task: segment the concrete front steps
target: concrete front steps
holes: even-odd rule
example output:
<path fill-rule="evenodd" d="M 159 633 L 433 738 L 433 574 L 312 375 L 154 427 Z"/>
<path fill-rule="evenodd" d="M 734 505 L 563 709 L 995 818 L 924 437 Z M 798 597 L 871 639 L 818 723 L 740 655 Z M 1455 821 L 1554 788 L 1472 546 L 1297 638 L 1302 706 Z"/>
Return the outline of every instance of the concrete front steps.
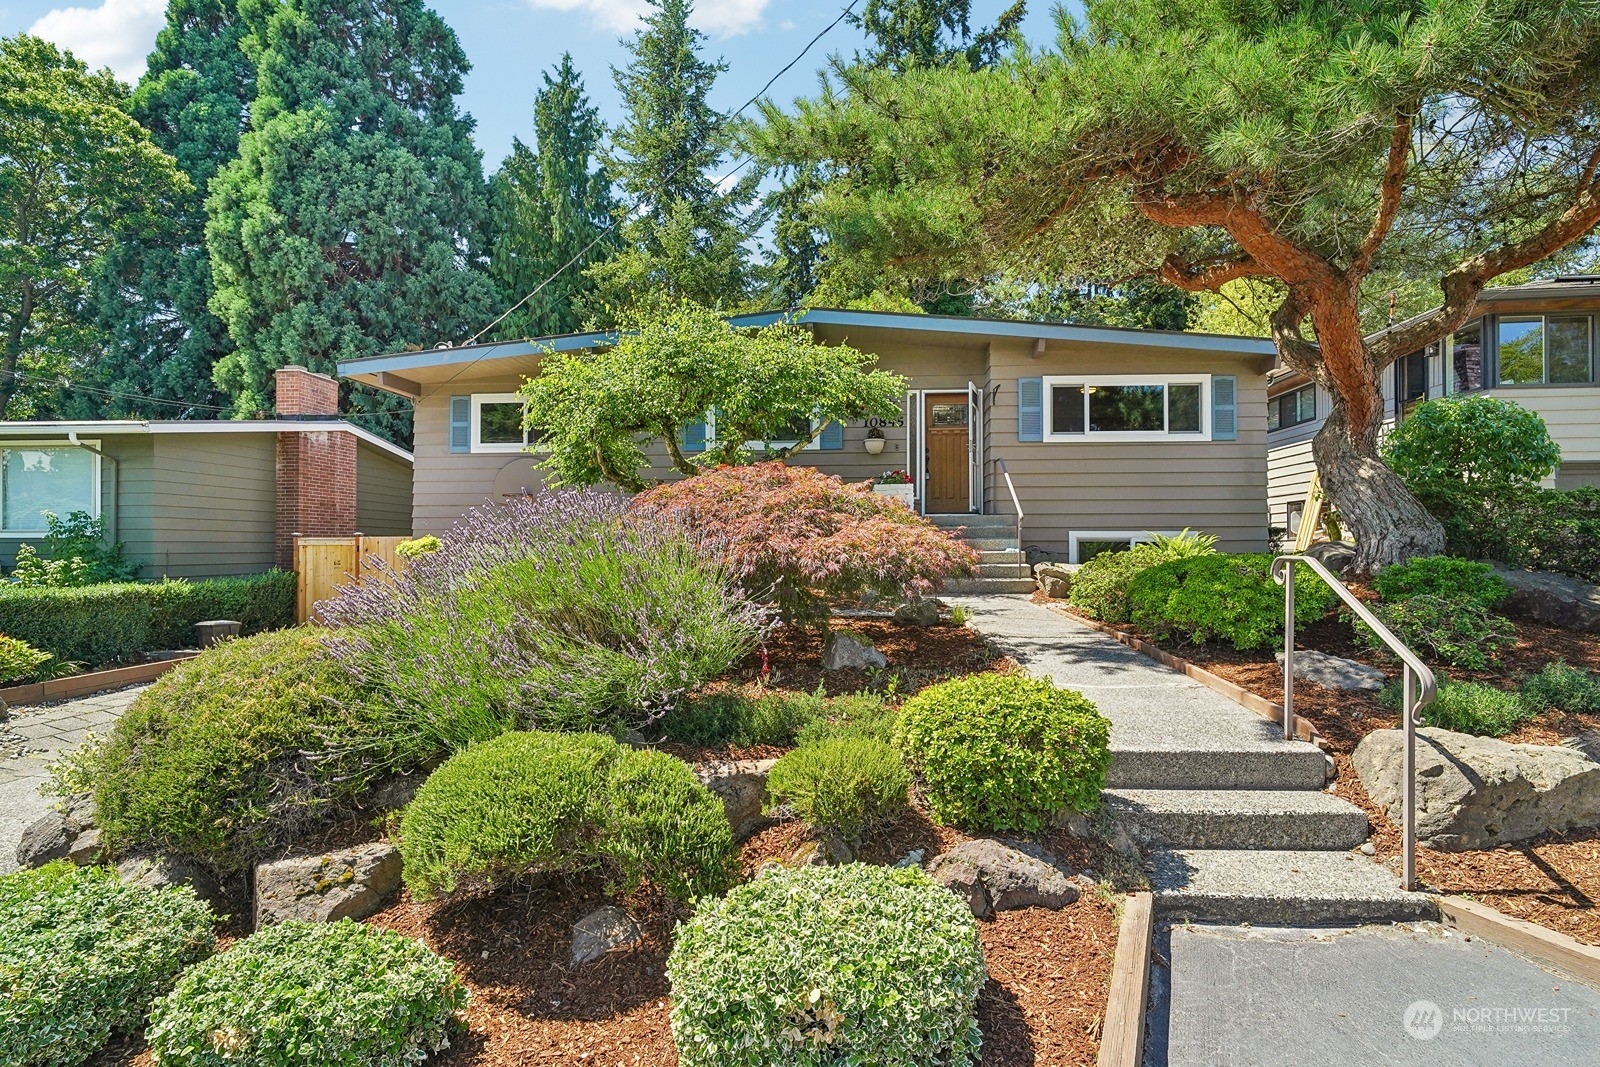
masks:
<path fill-rule="evenodd" d="M 1309 850 L 1166 849 L 1147 853 L 1146 866 L 1157 911 L 1166 919 L 1271 926 L 1359 925 L 1365 923 L 1438 919 L 1436 904 L 1427 894 L 1403 892 L 1394 873 L 1357 852 Z"/>
<path fill-rule="evenodd" d="M 944 592 L 957 595 L 1000 593 L 1032 593 L 1036 586 L 1016 536 L 1015 519 L 1009 515 L 959 515 L 927 515 L 928 520 L 945 531 L 957 532 L 960 539 L 979 552 L 980 559 L 977 577 L 947 582 Z"/>
<path fill-rule="evenodd" d="M 1158 789 L 1154 790 L 1108 790 L 1102 795 L 1108 814 L 1144 845 L 1191 849 L 1254 850 L 1351 850 L 1368 840 L 1368 818 L 1362 810 L 1329 793 L 1309 790 L 1186 790 Z"/>

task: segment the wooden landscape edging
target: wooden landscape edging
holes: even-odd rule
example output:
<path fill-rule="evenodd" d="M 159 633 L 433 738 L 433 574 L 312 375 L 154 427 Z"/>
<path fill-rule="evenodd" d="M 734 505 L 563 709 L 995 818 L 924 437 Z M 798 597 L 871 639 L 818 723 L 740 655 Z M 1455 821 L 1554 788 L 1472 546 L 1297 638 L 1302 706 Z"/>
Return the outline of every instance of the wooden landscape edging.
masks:
<path fill-rule="evenodd" d="M 154 680 L 176 665 L 194 657 L 199 653 L 187 652 L 163 659 L 124 667 L 72 675 L 37 683 L 0 689 L 0 704 L 24 706 L 71 698 Z"/>
<path fill-rule="evenodd" d="M 1114 957 L 1106 1011 L 1097 1061 L 1098 1067 L 1140 1067 L 1143 1059 L 1143 1043 L 1153 941 L 1153 894 L 1147 891 L 1129 894 L 1125 901 Z"/>
<path fill-rule="evenodd" d="M 1600 986 L 1600 948 L 1582 944 L 1569 936 L 1536 924 L 1506 915 L 1487 905 L 1458 895 L 1436 897 L 1443 922 L 1464 932 L 1496 943 L 1519 954 L 1551 966 L 1573 977 Z"/>
<path fill-rule="evenodd" d="M 1115 639 L 1143 655 L 1185 675 L 1231 699 L 1248 710 L 1277 723 L 1282 723 L 1283 706 L 1260 696 L 1148 641 L 1104 623 L 1074 613 L 1058 612 L 1072 619 Z M 1320 745 L 1323 741 L 1313 722 L 1296 714 L 1294 721 L 1296 739 Z"/>

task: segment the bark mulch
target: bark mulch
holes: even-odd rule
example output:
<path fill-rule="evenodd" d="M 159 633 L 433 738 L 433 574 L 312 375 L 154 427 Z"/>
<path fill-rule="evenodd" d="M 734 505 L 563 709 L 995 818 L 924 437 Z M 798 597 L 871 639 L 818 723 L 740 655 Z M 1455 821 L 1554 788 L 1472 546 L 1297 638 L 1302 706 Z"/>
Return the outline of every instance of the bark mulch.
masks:
<path fill-rule="evenodd" d="M 899 693 L 908 694 L 940 680 L 990 669 L 996 661 L 979 634 L 970 628 L 946 623 L 924 628 L 901 626 L 885 618 L 847 617 L 835 619 L 834 627 L 867 637 L 886 657 L 887 667 L 877 672 L 853 669 L 824 672 L 821 668 L 824 635 L 821 630 L 782 626 L 770 634 L 764 648 L 749 655 L 728 674 L 728 680 L 810 693 L 821 687 L 830 697 L 885 687 L 892 678 Z"/>

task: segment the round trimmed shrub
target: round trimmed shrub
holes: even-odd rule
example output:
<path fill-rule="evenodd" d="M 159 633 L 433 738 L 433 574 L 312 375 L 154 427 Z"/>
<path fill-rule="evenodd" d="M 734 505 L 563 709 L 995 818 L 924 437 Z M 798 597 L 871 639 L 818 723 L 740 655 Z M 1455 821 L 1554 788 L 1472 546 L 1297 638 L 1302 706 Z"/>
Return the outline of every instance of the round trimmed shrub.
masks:
<path fill-rule="evenodd" d="M 1273 557 L 1263 554 L 1214 555 L 1167 562 L 1138 574 L 1129 587 L 1130 618 L 1134 625 L 1158 640 L 1175 640 L 1197 644 L 1223 640 L 1242 652 L 1282 642 L 1284 616 L 1284 592 L 1269 576 Z M 1299 564 L 1296 574 L 1296 626 L 1307 625 L 1323 617 L 1336 602 L 1336 594 L 1308 568 Z"/>
<path fill-rule="evenodd" d="M 1034 832 L 1053 822 L 1067 808 L 1085 812 L 1097 807 L 1110 762 L 1108 720 L 1081 694 L 1018 675 L 978 674 L 927 687 L 904 704 L 896 730 L 896 742 L 913 769 L 920 774 L 931 811 L 937 820 L 976 832 L 1013 830 Z"/>
<path fill-rule="evenodd" d="M 124 884 L 107 868 L 80 868 L 61 862 L 0 877 L 0 1064 L 37 1067 L 83 1063 L 116 1032 L 138 1028 L 153 1002 L 168 992 L 185 968 L 211 954 L 215 945 L 212 912 L 187 888 L 156 891 Z"/>
<path fill-rule="evenodd" d="M 682 1067 L 815 1067 L 822 1064 L 872 1064 L 876 1067 L 961 1067 L 977 1063 L 980 1042 L 975 1003 L 987 976 L 975 922 L 969 909 L 917 867 L 898 869 L 852 864 L 825 868 L 772 869 L 700 910 L 681 930 L 666 968 L 674 996 L 670 1023 Z"/>
<path fill-rule="evenodd" d="M 112 847 L 142 846 L 195 858 L 223 871 L 248 870 L 261 856 L 360 796 L 366 781 L 355 758 L 334 758 L 329 751 L 337 740 L 367 736 L 372 709 L 363 693 L 329 651 L 325 633 L 301 627 L 219 644 L 163 676 L 133 702 L 85 769 L 92 775 L 99 826 Z"/>
<path fill-rule="evenodd" d="M 1510 596 L 1511 588 L 1491 564 L 1446 556 L 1420 557 L 1385 568 L 1373 577 L 1372 587 L 1385 601 L 1396 602 L 1421 594 L 1449 599 L 1470 598 L 1489 610 Z"/>
<path fill-rule="evenodd" d="M 863 830 L 893 817 L 907 806 L 910 778 L 898 750 L 891 743 L 858 734 L 844 734 L 795 749 L 779 759 L 769 772 L 767 787 L 772 802 L 786 806 L 811 827 L 831 830 L 847 838 L 856 839 Z"/>
<path fill-rule="evenodd" d="M 467 1005 L 467 993 L 454 974 L 453 965 L 418 942 L 389 931 L 378 931 L 347 919 L 328 924 L 291 921 L 259 932 L 185 973 L 171 994 L 154 1008 L 146 1038 L 159 1063 L 167 1067 L 408 1067 L 447 1046 L 459 1012 Z"/>
<path fill-rule="evenodd" d="M 448 760 L 429 777 L 401 817 L 400 844 L 406 884 L 419 900 L 450 893 L 465 883 L 494 884 L 513 880 L 531 871 L 571 871 L 609 861 L 630 887 L 647 878 L 680 900 L 727 887 L 736 868 L 732 835 L 722 803 L 700 784 L 686 764 L 664 753 L 627 749 L 605 735 L 514 732 L 474 746 Z"/>

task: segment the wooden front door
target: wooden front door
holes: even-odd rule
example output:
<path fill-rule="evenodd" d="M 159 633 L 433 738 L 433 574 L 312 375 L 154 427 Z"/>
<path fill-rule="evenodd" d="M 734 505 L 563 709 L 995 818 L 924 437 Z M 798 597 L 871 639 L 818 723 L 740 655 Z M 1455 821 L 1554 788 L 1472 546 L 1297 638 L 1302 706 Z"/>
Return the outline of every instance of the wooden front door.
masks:
<path fill-rule="evenodd" d="M 926 493 L 925 512 L 933 514 L 967 513 L 970 509 L 969 405 L 967 393 L 928 394 L 925 398 L 924 422 L 926 441 Z"/>

